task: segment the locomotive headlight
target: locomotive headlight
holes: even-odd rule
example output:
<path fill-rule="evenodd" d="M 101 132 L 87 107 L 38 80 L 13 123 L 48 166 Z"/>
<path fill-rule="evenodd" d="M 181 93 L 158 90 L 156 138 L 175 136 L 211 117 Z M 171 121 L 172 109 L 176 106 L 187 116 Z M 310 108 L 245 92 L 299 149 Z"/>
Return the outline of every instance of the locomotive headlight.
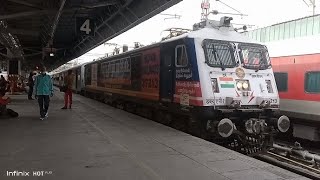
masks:
<path fill-rule="evenodd" d="M 241 81 L 238 81 L 236 84 L 236 85 L 239 91 L 240 90 L 243 88 L 243 85 Z"/>
<path fill-rule="evenodd" d="M 243 89 L 247 90 L 249 86 L 248 82 L 246 81 L 245 80 L 242 84 Z"/>
<path fill-rule="evenodd" d="M 250 87 L 249 82 L 248 80 L 237 80 L 236 85 L 238 90 L 250 91 Z"/>

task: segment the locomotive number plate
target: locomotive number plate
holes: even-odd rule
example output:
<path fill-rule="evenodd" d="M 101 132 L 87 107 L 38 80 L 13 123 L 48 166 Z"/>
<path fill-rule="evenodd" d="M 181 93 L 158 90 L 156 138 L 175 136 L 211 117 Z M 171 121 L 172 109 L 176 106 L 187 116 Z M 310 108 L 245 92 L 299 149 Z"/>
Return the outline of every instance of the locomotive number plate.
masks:
<path fill-rule="evenodd" d="M 277 104 L 278 102 L 278 100 L 276 99 L 270 99 L 270 103 L 273 104 Z"/>
<path fill-rule="evenodd" d="M 189 94 L 181 94 L 180 97 L 180 103 L 181 105 L 185 105 L 189 106 Z"/>

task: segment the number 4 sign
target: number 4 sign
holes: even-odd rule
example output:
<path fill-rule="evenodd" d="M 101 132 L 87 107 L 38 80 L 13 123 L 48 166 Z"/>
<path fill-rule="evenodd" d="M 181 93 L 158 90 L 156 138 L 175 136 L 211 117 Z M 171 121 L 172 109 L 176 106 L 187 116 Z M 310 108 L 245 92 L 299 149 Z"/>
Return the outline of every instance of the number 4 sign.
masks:
<path fill-rule="evenodd" d="M 76 20 L 76 30 L 77 34 L 87 36 L 94 36 L 94 29 L 95 27 L 94 20 L 90 18 L 84 17 L 77 17 Z"/>
<path fill-rule="evenodd" d="M 87 35 L 89 35 L 91 31 L 90 26 L 90 21 L 91 20 L 87 19 L 80 28 L 80 31 L 85 31 Z"/>

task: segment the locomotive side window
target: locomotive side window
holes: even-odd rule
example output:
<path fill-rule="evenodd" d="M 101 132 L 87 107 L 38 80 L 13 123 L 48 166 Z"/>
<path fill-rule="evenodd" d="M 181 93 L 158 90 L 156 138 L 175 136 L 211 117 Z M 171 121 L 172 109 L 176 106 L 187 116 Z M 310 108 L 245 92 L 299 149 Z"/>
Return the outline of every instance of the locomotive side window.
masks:
<path fill-rule="evenodd" d="M 286 92 L 288 89 L 288 74 L 284 72 L 275 72 L 274 74 L 277 86 L 279 92 Z"/>
<path fill-rule="evenodd" d="M 309 93 L 320 93 L 320 72 L 307 72 L 305 75 L 305 91 Z"/>
<path fill-rule="evenodd" d="M 235 59 L 233 53 L 234 52 L 231 44 L 230 43 L 217 41 L 211 40 L 204 40 L 203 45 L 204 50 L 207 64 L 212 67 L 219 67 L 223 68 L 228 67 L 235 67 L 236 65 Z"/>
<path fill-rule="evenodd" d="M 175 61 L 176 67 L 184 67 L 188 65 L 188 59 L 185 45 L 178 45 L 177 47 L 176 45 L 175 52 Z"/>

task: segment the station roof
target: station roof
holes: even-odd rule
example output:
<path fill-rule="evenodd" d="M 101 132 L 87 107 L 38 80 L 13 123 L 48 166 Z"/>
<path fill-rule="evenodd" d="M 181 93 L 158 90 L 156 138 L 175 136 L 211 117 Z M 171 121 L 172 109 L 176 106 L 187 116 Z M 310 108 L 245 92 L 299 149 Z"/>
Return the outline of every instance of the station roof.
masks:
<path fill-rule="evenodd" d="M 246 35 L 255 40 L 260 42 L 267 43 L 279 41 L 284 40 L 297 39 L 306 37 L 311 36 L 319 36 L 320 34 L 320 14 L 316 14 L 318 15 L 308 16 L 275 24 L 265 27 L 252 30 L 244 33 L 244 35 Z"/>
<path fill-rule="evenodd" d="M 63 64 L 83 54 L 107 41 L 128 30 L 146 20 L 181 1 L 182 0 L 85 0 L 52 0 L 48 1 L 38 0 L 6 0 L 1 1 L 0 12 L 0 57 L 22 59 L 22 69 L 31 69 L 42 63 L 50 70 L 54 69 Z M 90 19 L 95 24 L 93 27 L 94 35 L 84 35 L 78 32 L 79 27 L 75 22 L 81 17 Z M 53 52 L 54 56 L 49 55 Z"/>

